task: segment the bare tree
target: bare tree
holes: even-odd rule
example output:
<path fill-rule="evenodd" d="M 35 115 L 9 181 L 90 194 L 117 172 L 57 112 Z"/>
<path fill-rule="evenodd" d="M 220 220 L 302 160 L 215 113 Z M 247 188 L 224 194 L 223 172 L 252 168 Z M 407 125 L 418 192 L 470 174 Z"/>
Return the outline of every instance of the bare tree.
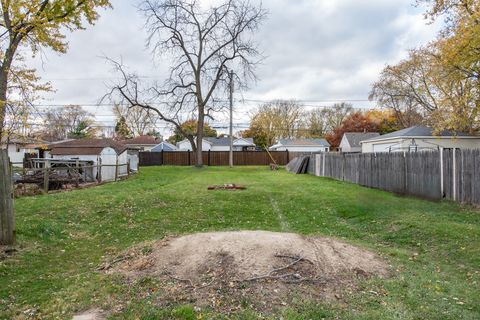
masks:
<path fill-rule="evenodd" d="M 69 138 L 92 137 L 96 135 L 96 130 L 95 132 L 93 114 L 89 113 L 80 106 L 72 105 L 51 110 L 46 113 L 44 121 L 44 128 L 40 132 L 44 139 L 50 141 L 61 140 Z"/>
<path fill-rule="evenodd" d="M 254 70 L 261 57 L 256 45 L 249 36 L 256 31 L 267 13 L 261 7 L 251 5 L 248 0 L 226 0 L 222 4 L 205 9 L 199 1 L 193 0 L 144 0 L 139 8 L 146 18 L 146 28 L 149 34 L 147 42 L 155 56 L 159 54 L 170 59 L 171 65 L 168 79 L 162 84 L 144 85 L 135 74 L 128 73 L 122 63 L 114 63 L 115 68 L 123 77 L 123 82 L 115 86 L 108 96 L 130 107 L 140 107 L 155 112 L 160 119 L 172 125 L 187 137 L 197 155 L 195 164 L 202 167 L 202 143 L 205 118 L 213 119 L 213 115 L 225 106 L 225 99 L 230 81 L 230 72 L 234 72 L 235 88 L 246 89 L 249 80 L 255 80 Z M 180 124 L 188 118 L 194 118 L 198 123 L 196 137 L 183 131 Z"/>
<path fill-rule="evenodd" d="M 156 127 L 156 114 L 151 110 L 142 108 L 138 106 L 133 107 L 129 107 L 118 105 L 114 105 L 113 111 L 118 121 L 123 117 L 128 128 L 134 136 L 141 136 L 145 135 L 150 132 L 154 131 Z"/>

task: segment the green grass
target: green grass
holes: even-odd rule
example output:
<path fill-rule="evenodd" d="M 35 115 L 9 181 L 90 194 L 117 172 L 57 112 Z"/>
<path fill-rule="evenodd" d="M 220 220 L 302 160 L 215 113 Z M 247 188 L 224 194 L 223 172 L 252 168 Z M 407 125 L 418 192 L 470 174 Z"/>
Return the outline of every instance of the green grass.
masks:
<path fill-rule="evenodd" d="M 449 202 L 432 202 L 399 196 L 346 183 L 305 175 L 293 175 L 282 171 L 273 173 L 265 168 L 207 168 L 153 167 L 142 169 L 140 174 L 127 181 L 109 184 L 85 190 L 23 198 L 16 200 L 17 228 L 19 252 L 11 258 L 0 262 L 0 319 L 27 319 L 33 314 L 32 319 L 68 319 L 76 312 L 95 307 L 111 310 L 111 319 L 282 319 L 480 319 L 480 212 L 474 208 Z M 172 235 L 218 230 L 237 230 L 241 229 L 297 232 L 310 235 L 324 235 L 341 238 L 379 253 L 392 265 L 394 276 L 387 280 L 372 279 L 361 283 L 361 291 L 346 295 L 346 303 L 318 304 L 311 301 L 295 301 L 287 308 L 270 315 L 260 315 L 248 309 L 228 317 L 211 311 L 195 312 L 193 305 L 180 305 L 165 309 L 156 308 L 153 301 L 164 294 L 153 278 L 127 284 L 119 277 L 94 271 L 98 265 L 135 244 Z M 248 186 L 247 190 L 239 192 L 207 191 L 207 185 L 231 182 Z"/>

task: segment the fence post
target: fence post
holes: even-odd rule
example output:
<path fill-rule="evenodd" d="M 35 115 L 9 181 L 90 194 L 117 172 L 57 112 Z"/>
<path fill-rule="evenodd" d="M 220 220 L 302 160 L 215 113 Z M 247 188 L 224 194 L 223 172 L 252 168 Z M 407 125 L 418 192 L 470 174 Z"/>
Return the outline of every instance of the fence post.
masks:
<path fill-rule="evenodd" d="M 208 160 L 207 163 L 208 161 L 208 166 L 211 166 L 211 151 L 209 148 L 208 153 Z"/>
<path fill-rule="evenodd" d="M 101 183 L 102 181 L 102 167 L 101 158 L 98 158 L 97 165 L 97 171 L 98 179 L 98 183 Z"/>
<path fill-rule="evenodd" d="M 322 164 L 323 165 L 322 170 L 322 176 L 325 177 L 325 168 L 326 162 L 325 164 L 326 160 L 326 154 L 324 151 L 323 155 L 323 159 Z"/>
<path fill-rule="evenodd" d="M 118 155 L 116 159 L 115 174 L 115 181 L 119 180 L 118 179 L 119 171 L 119 166 Z"/>
<path fill-rule="evenodd" d="M 456 201 L 456 164 L 456 148 L 453 148 L 453 165 L 452 176 L 453 174 L 452 181 L 453 185 L 452 187 L 452 191 L 453 201 Z"/>
<path fill-rule="evenodd" d="M 314 160 L 315 158 L 315 174 L 316 176 L 320 176 L 320 154 L 316 154 Z"/>
<path fill-rule="evenodd" d="M 287 165 L 290 161 L 289 151 L 287 148 L 286 152 L 287 158 Z"/>
<path fill-rule="evenodd" d="M 408 181 L 408 168 L 407 153 L 405 152 L 403 152 L 404 164 L 404 179 L 403 194 L 409 194 L 407 193 Z"/>
<path fill-rule="evenodd" d="M 188 150 L 188 166 L 192 165 L 191 164 L 191 157 L 190 150 Z"/>
<path fill-rule="evenodd" d="M 76 160 L 76 185 L 75 185 L 78 189 L 79 185 L 80 174 L 79 169 L 79 160 Z"/>
<path fill-rule="evenodd" d="M 48 193 L 49 189 L 49 169 L 50 167 L 49 160 L 47 160 L 45 161 L 44 170 L 44 183 L 43 187 L 44 191 Z"/>
<path fill-rule="evenodd" d="M 440 149 L 440 188 L 441 194 L 440 192 L 441 198 L 444 198 L 444 160 L 443 153 L 444 149 L 442 146 Z"/>
<path fill-rule="evenodd" d="M 161 155 L 161 164 L 163 167 L 164 163 L 164 151 L 162 148 Z"/>
<path fill-rule="evenodd" d="M 0 179 L 0 244 L 7 245 L 15 245 L 15 234 L 16 236 L 14 213 L 13 198 L 12 171 L 7 151 L 0 149 L 0 177 L 3 179 Z"/>

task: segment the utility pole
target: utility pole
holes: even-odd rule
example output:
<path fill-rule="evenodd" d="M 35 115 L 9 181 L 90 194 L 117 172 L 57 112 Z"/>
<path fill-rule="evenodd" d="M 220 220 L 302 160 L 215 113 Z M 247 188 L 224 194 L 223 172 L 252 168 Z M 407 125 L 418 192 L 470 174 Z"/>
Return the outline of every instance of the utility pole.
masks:
<path fill-rule="evenodd" d="M 233 96 L 234 88 L 233 77 L 233 73 L 234 72 L 230 71 L 230 98 L 229 96 L 230 104 L 230 122 L 229 133 L 230 139 L 229 160 L 229 165 L 231 169 L 233 166 Z"/>

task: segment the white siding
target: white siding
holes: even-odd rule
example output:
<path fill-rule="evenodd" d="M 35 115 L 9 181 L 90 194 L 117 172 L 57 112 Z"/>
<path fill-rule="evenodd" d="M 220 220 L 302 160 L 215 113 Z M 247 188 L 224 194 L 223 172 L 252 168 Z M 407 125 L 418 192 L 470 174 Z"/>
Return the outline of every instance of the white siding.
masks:
<path fill-rule="evenodd" d="M 38 155 L 38 151 L 34 149 L 26 149 L 21 146 L 23 145 L 9 144 L 7 150 L 8 155 L 10 159 L 10 162 L 14 163 L 13 165 L 16 167 L 23 167 L 23 161 L 26 153 L 37 153 Z"/>
<path fill-rule="evenodd" d="M 230 151 L 230 146 L 212 146 L 210 150 L 213 151 Z M 234 146 L 233 149 L 233 151 L 242 151 L 243 147 L 241 146 Z"/>
<path fill-rule="evenodd" d="M 305 152 L 309 153 L 320 152 L 328 152 L 329 148 L 328 147 L 316 146 L 279 146 L 270 151 L 287 151 L 287 150 L 291 152 Z"/>
<path fill-rule="evenodd" d="M 100 155 L 101 159 L 101 164 L 104 165 L 116 165 L 117 161 L 117 154 L 115 150 L 112 148 L 108 147 L 103 149 Z M 115 170 L 116 170 L 114 166 L 104 166 L 106 167 L 102 167 L 101 178 L 102 176 L 102 181 L 114 181 L 115 179 Z"/>
<path fill-rule="evenodd" d="M 345 135 L 344 134 L 340 143 L 339 147 L 342 152 L 351 152 L 351 148 L 350 145 L 347 140 Z"/>
<path fill-rule="evenodd" d="M 191 151 L 192 149 L 190 142 L 188 140 L 184 140 L 180 142 L 177 145 L 178 150 L 176 151 Z M 203 151 L 207 151 L 211 150 L 212 145 L 204 140 L 202 142 L 202 149 Z"/>
<path fill-rule="evenodd" d="M 127 168 L 128 158 L 128 154 L 126 149 L 125 151 L 118 156 L 118 164 L 124 166 L 119 167 L 119 175 L 122 176 L 127 175 L 128 171 L 127 173 L 128 166 Z"/>
<path fill-rule="evenodd" d="M 418 147 L 419 151 L 435 150 L 439 147 L 448 148 L 471 149 L 480 149 L 480 137 L 427 137 L 415 137 L 415 143 Z M 409 151 L 409 148 L 412 144 L 412 138 L 399 138 L 395 139 L 388 139 L 362 143 L 362 153 L 381 152 L 389 152 L 390 147 L 392 152 L 402 152 Z"/>
<path fill-rule="evenodd" d="M 128 154 L 127 158 L 130 163 L 130 166 L 131 170 L 138 171 L 139 159 L 138 153 L 133 153 L 135 154 Z"/>

